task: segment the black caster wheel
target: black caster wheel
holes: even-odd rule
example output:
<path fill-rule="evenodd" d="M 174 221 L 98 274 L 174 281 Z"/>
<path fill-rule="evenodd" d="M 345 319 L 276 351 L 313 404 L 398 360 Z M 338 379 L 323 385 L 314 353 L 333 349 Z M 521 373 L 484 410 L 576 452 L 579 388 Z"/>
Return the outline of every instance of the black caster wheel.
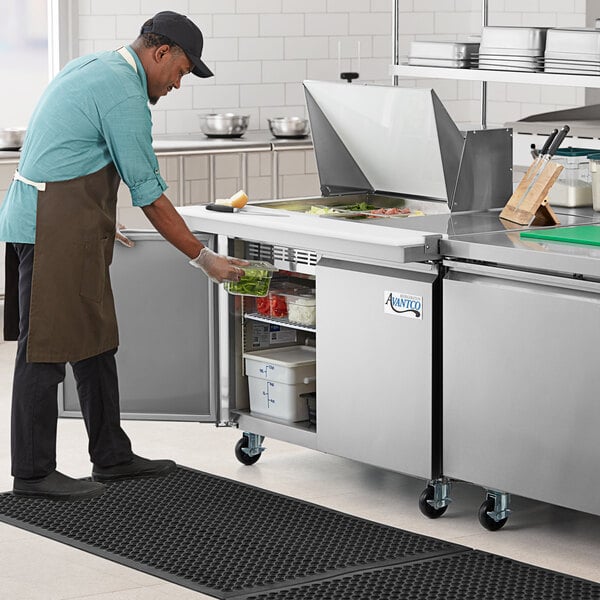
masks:
<path fill-rule="evenodd" d="M 444 506 L 438 509 L 437 509 L 430 505 L 427 501 L 429 500 L 433 500 L 434 496 L 434 489 L 432 486 L 428 486 L 421 494 L 419 500 L 419 507 L 422 513 L 429 518 L 433 519 L 441 517 L 446 511 L 449 506 Z"/>
<path fill-rule="evenodd" d="M 496 531 L 502 528 L 506 524 L 508 517 L 497 521 L 491 518 L 487 513 L 494 509 L 494 498 L 487 498 L 479 508 L 478 517 L 480 524 L 486 529 L 490 531 Z"/>
<path fill-rule="evenodd" d="M 246 436 L 242 436 L 242 438 L 236 443 L 235 448 L 235 455 L 238 460 L 245 465 L 252 465 L 258 461 L 261 456 L 261 453 L 251 456 L 244 452 L 243 452 L 242 448 L 248 448 L 248 439 Z"/>

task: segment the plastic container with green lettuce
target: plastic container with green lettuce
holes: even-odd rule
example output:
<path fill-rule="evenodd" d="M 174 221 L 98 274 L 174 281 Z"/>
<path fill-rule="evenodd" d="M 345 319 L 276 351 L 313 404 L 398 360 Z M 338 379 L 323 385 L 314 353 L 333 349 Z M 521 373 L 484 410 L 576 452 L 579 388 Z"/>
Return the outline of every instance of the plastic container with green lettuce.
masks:
<path fill-rule="evenodd" d="M 236 282 L 230 281 L 224 282 L 225 290 L 229 293 L 235 295 L 241 295 L 259 297 L 263 297 L 268 294 L 273 272 L 278 269 L 270 263 L 263 261 L 248 261 L 248 265 L 242 267 L 244 271 L 244 275 Z"/>

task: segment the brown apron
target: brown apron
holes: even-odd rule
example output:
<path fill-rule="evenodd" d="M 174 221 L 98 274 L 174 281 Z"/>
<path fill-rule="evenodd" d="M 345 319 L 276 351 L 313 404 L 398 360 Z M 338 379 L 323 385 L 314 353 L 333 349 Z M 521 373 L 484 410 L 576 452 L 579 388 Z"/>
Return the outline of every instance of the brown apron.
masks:
<path fill-rule="evenodd" d="M 114 164 L 110 164 L 95 173 L 67 181 L 46 183 L 45 191 L 38 191 L 35 250 L 32 281 L 27 362 L 76 362 L 118 347 L 118 331 L 109 274 L 115 240 L 117 195 L 120 179 Z"/>

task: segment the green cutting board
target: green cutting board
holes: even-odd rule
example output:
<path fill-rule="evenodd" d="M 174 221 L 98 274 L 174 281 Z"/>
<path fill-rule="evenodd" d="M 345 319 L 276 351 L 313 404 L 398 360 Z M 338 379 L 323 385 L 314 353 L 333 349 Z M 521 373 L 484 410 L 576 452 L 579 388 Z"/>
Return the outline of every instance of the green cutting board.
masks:
<path fill-rule="evenodd" d="M 543 230 L 524 231 L 520 234 L 522 238 L 537 239 L 560 242 L 589 245 L 600 246 L 600 226 L 596 225 L 584 225 L 580 226 Z"/>

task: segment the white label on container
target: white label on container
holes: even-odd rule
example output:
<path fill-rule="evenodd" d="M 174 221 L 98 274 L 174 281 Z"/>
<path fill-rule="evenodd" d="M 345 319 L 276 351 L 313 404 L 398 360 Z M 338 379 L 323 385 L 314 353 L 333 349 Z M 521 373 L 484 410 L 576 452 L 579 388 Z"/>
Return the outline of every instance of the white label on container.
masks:
<path fill-rule="evenodd" d="M 422 319 L 422 297 L 397 292 L 389 291 L 384 291 L 384 313 L 415 319 Z"/>

